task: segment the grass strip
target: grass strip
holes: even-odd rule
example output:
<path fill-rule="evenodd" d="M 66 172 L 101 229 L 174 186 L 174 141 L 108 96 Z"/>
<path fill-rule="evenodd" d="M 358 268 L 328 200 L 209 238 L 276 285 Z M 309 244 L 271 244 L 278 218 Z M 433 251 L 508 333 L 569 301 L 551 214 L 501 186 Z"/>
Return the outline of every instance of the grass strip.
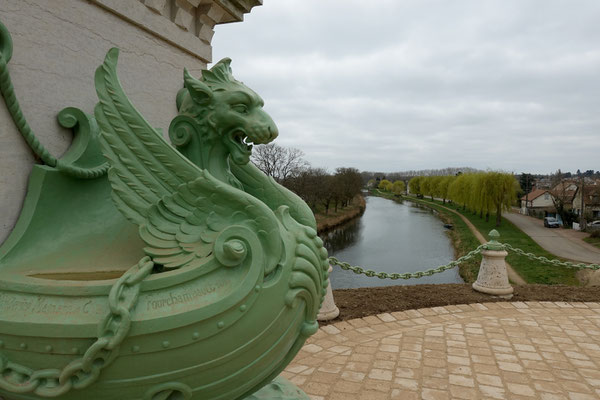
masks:
<path fill-rule="evenodd" d="M 478 230 L 489 241 L 488 233 L 495 228 L 500 234 L 500 242 L 507 243 L 526 252 L 552 259 L 558 259 L 565 260 L 547 251 L 540 246 L 530 237 L 509 221 L 502 217 L 501 227 L 495 227 L 495 214 L 491 214 L 488 221 L 469 211 L 462 210 L 462 207 L 452 203 L 447 203 L 443 205 L 464 215 Z M 569 268 L 558 266 L 554 266 L 537 261 L 509 252 L 506 260 L 527 283 L 534 284 L 542 284 L 553 285 L 558 284 L 573 285 L 578 286 L 580 283 L 576 276 L 576 270 Z M 422 202 L 435 206 L 441 206 L 443 202 L 436 200 L 423 199 Z"/>
<path fill-rule="evenodd" d="M 583 240 L 599 248 L 600 248 L 600 237 L 585 237 L 587 238 L 583 238 Z"/>

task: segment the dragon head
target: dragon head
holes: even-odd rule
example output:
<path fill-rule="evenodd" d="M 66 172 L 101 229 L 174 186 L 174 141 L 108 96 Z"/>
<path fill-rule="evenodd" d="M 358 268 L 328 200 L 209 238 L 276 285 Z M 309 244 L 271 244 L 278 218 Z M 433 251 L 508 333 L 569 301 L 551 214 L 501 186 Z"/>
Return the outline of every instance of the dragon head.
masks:
<path fill-rule="evenodd" d="M 205 153 L 212 148 L 219 148 L 227 152 L 234 163 L 241 165 L 249 162 L 253 144 L 263 144 L 271 142 L 278 136 L 278 130 L 272 119 L 263 109 L 264 102 L 255 92 L 233 77 L 229 58 L 225 58 L 210 69 L 202 71 L 201 79 L 194 78 L 185 69 L 184 74 L 184 88 L 177 94 L 177 106 L 180 114 L 172 121 L 169 133 L 172 141 L 184 155 L 204 169 L 211 155 Z"/>

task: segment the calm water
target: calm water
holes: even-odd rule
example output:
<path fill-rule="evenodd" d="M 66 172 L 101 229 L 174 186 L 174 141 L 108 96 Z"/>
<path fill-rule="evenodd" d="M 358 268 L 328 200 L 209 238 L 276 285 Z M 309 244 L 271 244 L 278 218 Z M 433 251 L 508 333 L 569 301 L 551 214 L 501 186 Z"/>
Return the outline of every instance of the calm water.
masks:
<path fill-rule="evenodd" d="M 410 202 L 398 203 L 378 197 L 368 196 L 367 207 L 363 216 L 323 236 L 329 254 L 345 262 L 378 271 L 402 273 L 420 271 L 448 263 L 454 258 L 454 252 L 441 220 L 434 215 L 432 210 L 420 207 Z M 457 268 L 427 277 L 405 280 L 382 280 L 355 274 L 335 266 L 330 277 L 332 289 L 431 283 L 462 283 Z"/>

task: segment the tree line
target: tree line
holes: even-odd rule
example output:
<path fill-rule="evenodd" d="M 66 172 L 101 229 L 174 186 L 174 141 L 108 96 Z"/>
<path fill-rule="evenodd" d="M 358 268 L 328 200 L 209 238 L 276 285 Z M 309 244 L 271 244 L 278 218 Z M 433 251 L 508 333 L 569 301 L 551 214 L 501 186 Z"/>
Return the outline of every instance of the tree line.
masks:
<path fill-rule="evenodd" d="M 487 172 L 461 174 L 457 176 L 421 176 L 412 178 L 409 182 L 409 189 L 411 193 L 422 196 L 428 196 L 441 199 L 444 203 L 448 200 L 462 206 L 463 210 L 469 210 L 474 213 L 478 213 L 480 217 L 489 220 L 490 214 L 496 214 L 496 226 L 500 226 L 502 211 L 507 211 L 516 202 L 519 185 L 513 174 L 492 171 Z"/>
<path fill-rule="evenodd" d="M 278 182 L 297 194 L 309 205 L 314 212 L 323 209 L 326 216 L 332 207 L 337 213 L 339 208 L 343 208 L 349 205 L 354 197 L 360 193 L 363 186 L 363 180 L 359 171 L 354 168 L 337 168 L 333 174 L 322 168 L 314 168 L 303 158 L 304 154 L 300 149 L 283 147 L 273 143 L 256 146 L 252 158 L 253 163 L 266 174 L 272 177 Z"/>
<path fill-rule="evenodd" d="M 371 188 L 376 184 L 379 189 L 400 195 L 406 192 L 406 180 L 410 192 L 419 196 L 429 196 L 442 199 L 444 203 L 450 200 L 475 213 L 489 220 L 490 214 L 496 214 L 496 226 L 500 225 L 502 211 L 510 209 L 516 199 L 519 184 L 512 174 L 497 172 L 470 172 L 464 173 L 460 171 L 475 171 L 469 168 L 434 170 L 423 170 L 424 175 L 412 176 L 416 171 L 409 171 L 388 175 L 387 179 L 378 177 L 378 173 L 361 172 L 354 168 L 337 168 L 333 174 L 322 168 L 315 168 L 305 161 L 303 152 L 299 149 L 283 147 L 273 143 L 256 146 L 251 159 L 258 168 L 301 197 L 311 208 L 315 212 L 323 210 L 326 215 L 332 208 L 336 211 L 349 205 L 353 198 L 360 193 L 367 177 Z M 429 175 L 437 171 L 438 175 Z"/>
<path fill-rule="evenodd" d="M 404 180 L 396 180 L 392 182 L 386 179 L 384 179 L 379 182 L 378 187 L 379 189 L 393 193 L 397 195 L 405 194 L 406 190 L 406 186 Z M 371 180 L 368 184 L 368 186 L 372 187 L 375 181 Z"/>
<path fill-rule="evenodd" d="M 381 172 L 366 171 L 360 172 L 366 185 L 371 180 L 380 181 L 384 179 L 394 182 L 399 180 L 407 182 L 412 178 L 418 176 L 443 176 L 450 175 L 455 176 L 464 173 L 475 173 L 481 171 L 468 167 L 447 167 L 449 168 L 437 169 L 409 170 L 406 171 L 390 172 L 385 173 Z"/>
<path fill-rule="evenodd" d="M 326 216 L 332 207 L 337 212 L 339 208 L 343 208 L 349 205 L 352 200 L 356 195 L 360 194 L 363 186 L 362 179 L 359 171 L 354 168 L 346 168 L 342 167 L 336 169 L 334 173 L 329 173 L 325 170 L 321 168 L 308 168 L 302 171 L 296 176 L 283 180 L 282 184 L 300 196 L 311 208 L 315 213 L 319 207 L 322 207 Z"/>

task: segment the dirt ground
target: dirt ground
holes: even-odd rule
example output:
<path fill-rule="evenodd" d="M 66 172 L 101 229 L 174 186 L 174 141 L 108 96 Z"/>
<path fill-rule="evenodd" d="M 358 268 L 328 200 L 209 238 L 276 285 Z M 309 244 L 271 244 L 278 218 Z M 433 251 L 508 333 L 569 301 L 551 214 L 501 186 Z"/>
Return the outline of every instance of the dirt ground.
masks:
<path fill-rule="evenodd" d="M 330 323 L 382 313 L 440 306 L 501 301 L 561 301 L 596 302 L 600 301 L 600 286 L 584 287 L 579 287 L 559 285 L 530 285 L 514 286 L 514 295 L 510 300 L 487 295 L 474 291 L 470 284 L 425 284 L 410 286 L 397 286 L 334 290 L 333 293 L 336 304 L 340 310 L 340 316 L 334 320 L 327 322 Z"/>

